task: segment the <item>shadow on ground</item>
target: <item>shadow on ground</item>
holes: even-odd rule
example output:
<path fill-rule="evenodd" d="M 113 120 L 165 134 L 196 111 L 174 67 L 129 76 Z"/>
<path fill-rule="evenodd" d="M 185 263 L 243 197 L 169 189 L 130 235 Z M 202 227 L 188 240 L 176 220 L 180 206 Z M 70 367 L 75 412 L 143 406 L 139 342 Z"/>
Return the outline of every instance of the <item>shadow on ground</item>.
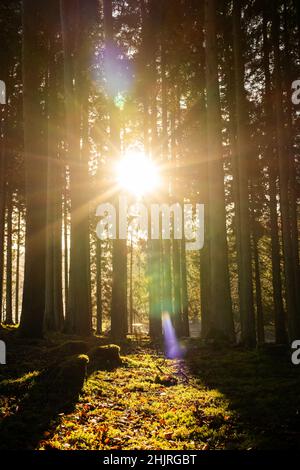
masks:
<path fill-rule="evenodd" d="M 212 389 L 217 389 L 226 399 L 229 403 L 229 407 L 234 413 L 238 438 L 236 442 L 232 444 L 232 448 L 255 449 L 299 449 L 300 445 L 300 366 L 294 366 L 291 362 L 290 351 L 284 348 L 270 345 L 270 346 L 252 351 L 236 348 L 230 349 L 219 346 L 204 348 L 191 348 L 186 357 L 186 364 L 200 385 Z"/>
<path fill-rule="evenodd" d="M 61 413 L 68 413 L 74 409 L 87 376 L 99 369 L 105 369 L 110 370 L 122 364 L 118 361 L 119 350 L 117 346 L 109 349 L 105 346 L 100 355 L 97 347 L 103 345 L 103 341 L 92 341 L 92 345 L 84 341 L 74 340 L 61 342 L 57 345 L 56 341 L 23 341 L 17 338 L 14 331 L 9 334 L 2 332 L 1 338 L 5 338 L 8 350 L 7 365 L 1 366 L 0 385 L 0 449 L 34 449 L 49 427 L 58 420 Z M 86 354 L 89 349 L 90 360 Z"/>

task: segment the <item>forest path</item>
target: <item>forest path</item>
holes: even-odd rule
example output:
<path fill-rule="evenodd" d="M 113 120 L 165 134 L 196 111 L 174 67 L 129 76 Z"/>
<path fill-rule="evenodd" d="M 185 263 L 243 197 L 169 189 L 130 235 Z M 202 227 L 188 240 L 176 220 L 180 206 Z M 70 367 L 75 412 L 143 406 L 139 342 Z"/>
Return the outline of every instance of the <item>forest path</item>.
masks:
<path fill-rule="evenodd" d="M 215 389 L 209 390 L 200 384 L 189 372 L 184 361 L 173 361 L 164 359 L 162 355 L 142 351 L 124 358 L 124 366 L 111 371 L 97 371 L 88 378 L 74 412 L 60 416 L 60 423 L 50 432 L 46 432 L 38 448 L 45 449 L 53 448 L 66 449 L 203 449 L 224 447 L 234 436 L 231 414 L 228 409 L 228 401 Z"/>

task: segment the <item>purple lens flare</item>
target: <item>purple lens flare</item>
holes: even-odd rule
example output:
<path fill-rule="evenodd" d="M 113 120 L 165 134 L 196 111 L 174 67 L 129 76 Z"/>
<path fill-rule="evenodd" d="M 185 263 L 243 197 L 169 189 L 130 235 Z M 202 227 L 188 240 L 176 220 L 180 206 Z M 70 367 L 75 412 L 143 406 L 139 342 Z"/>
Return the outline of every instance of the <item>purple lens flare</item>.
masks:
<path fill-rule="evenodd" d="M 180 345 L 178 340 L 168 312 L 164 312 L 162 316 L 163 333 L 164 337 L 165 347 L 165 354 L 168 359 L 182 359 L 184 355 L 184 348 Z"/>

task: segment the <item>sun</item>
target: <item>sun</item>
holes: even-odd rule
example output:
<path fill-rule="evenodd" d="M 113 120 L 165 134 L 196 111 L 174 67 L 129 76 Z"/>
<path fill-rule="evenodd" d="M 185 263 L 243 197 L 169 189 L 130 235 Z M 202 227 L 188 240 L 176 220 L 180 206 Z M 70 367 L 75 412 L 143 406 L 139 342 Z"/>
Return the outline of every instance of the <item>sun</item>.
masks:
<path fill-rule="evenodd" d="M 158 169 L 154 162 L 143 153 L 137 149 L 130 149 L 124 156 L 117 165 L 117 180 L 120 187 L 138 197 L 151 193 L 157 189 L 160 181 Z"/>

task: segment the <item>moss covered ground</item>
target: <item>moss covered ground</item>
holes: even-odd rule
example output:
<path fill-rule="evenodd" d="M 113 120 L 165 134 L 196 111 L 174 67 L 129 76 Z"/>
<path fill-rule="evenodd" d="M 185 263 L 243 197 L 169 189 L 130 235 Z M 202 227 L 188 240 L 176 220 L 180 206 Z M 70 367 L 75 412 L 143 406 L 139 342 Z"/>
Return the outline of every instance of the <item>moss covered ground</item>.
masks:
<path fill-rule="evenodd" d="M 5 332 L 8 350 L 7 365 L 0 367 L 0 448 L 5 449 L 120 449 L 171 449 L 175 450 L 216 449 L 283 449 L 300 448 L 300 368 L 291 364 L 289 353 L 273 347 L 251 351 L 240 348 L 228 348 L 220 346 L 204 346 L 194 339 L 186 342 L 186 354 L 183 360 L 167 360 L 158 345 L 154 349 L 149 342 L 127 342 L 121 345 L 121 363 L 111 362 L 89 368 L 85 349 L 106 342 L 102 340 L 86 340 L 93 344 L 68 344 L 72 338 L 53 338 L 42 341 L 30 342 L 17 339 L 15 332 Z"/>

